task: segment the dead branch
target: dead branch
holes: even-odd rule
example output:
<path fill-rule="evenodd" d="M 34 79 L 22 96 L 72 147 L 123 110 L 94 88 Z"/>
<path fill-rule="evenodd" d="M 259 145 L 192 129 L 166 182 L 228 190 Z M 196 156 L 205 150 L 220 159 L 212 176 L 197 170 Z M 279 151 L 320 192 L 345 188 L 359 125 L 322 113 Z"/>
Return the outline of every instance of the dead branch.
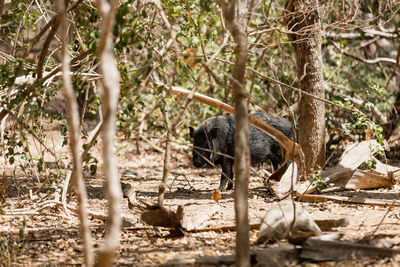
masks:
<path fill-rule="evenodd" d="M 331 44 L 336 48 L 336 49 L 340 51 L 345 55 L 352 58 L 364 63 L 371 64 L 376 64 L 382 62 L 394 64 L 396 64 L 396 59 L 384 57 L 379 57 L 372 59 L 365 59 L 358 56 L 353 55 L 349 53 L 343 51 L 334 43 Z"/>
<path fill-rule="evenodd" d="M 324 195 L 304 194 L 296 193 L 296 195 L 299 200 L 300 201 L 314 203 L 324 202 L 331 201 L 335 203 L 344 204 L 356 204 L 374 206 L 389 206 L 393 205 L 396 206 L 400 206 L 400 203 L 398 202 L 393 203 L 393 200 L 382 200 L 374 199 L 374 200 L 363 198 L 356 198 L 340 196 L 335 196 L 323 194 Z"/>
<path fill-rule="evenodd" d="M 87 155 L 90 149 L 95 143 L 101 131 L 103 124 L 103 120 L 101 119 L 97 125 L 92 131 L 89 136 L 88 140 L 86 144 L 85 149 L 82 153 L 80 159 L 81 157 L 81 161 L 84 162 Z"/>
<path fill-rule="evenodd" d="M 388 207 L 386 212 L 376 227 L 372 232 L 372 233 L 365 235 L 362 240 L 372 240 L 372 239 L 375 235 L 379 228 L 383 223 L 385 219 L 394 206 L 395 202 L 396 204 L 396 199 L 394 199 L 392 205 L 391 205 Z"/>
<path fill-rule="evenodd" d="M 348 39 L 373 38 L 378 37 L 390 39 L 397 39 L 399 36 L 399 34 L 395 32 L 383 31 L 376 30 L 372 29 L 367 29 L 360 32 L 349 32 L 345 33 L 331 32 L 323 32 L 322 34 L 326 39 L 326 37 L 331 38 L 335 40 Z"/>
<path fill-rule="evenodd" d="M 8 115 L 10 115 L 19 125 L 27 130 L 42 146 L 57 160 L 58 159 L 54 152 L 46 146 L 46 145 L 37 135 L 31 128 L 31 127 L 22 121 L 10 111 L 7 109 L 3 107 L 2 110 L 6 111 Z"/>
<path fill-rule="evenodd" d="M 57 17 L 55 21 L 51 26 L 53 27 L 47 36 L 47 37 L 41 49 L 41 54 L 40 52 L 39 60 L 37 66 L 37 78 L 39 81 L 42 77 L 43 73 L 43 67 L 46 55 L 49 48 L 51 42 L 54 38 L 60 25 L 60 21 L 61 22 L 59 17 Z"/>
<path fill-rule="evenodd" d="M 340 186 L 350 190 L 365 189 L 373 189 L 382 187 L 391 188 L 394 183 L 395 177 L 397 177 L 396 171 L 400 171 L 398 168 L 384 164 L 372 156 L 376 153 L 378 146 L 377 140 L 371 140 L 352 144 L 347 147 L 336 166 L 326 169 L 321 175 L 322 179 L 322 183 L 316 183 L 313 181 L 307 181 L 298 187 L 297 192 L 312 193 L 329 185 Z M 357 168 L 363 163 L 372 160 L 376 162 L 376 170 L 358 170 Z"/>
<path fill-rule="evenodd" d="M 374 246 L 367 245 L 355 243 L 338 241 L 324 240 L 317 238 L 309 238 L 304 244 L 300 256 L 301 258 L 316 261 L 337 261 L 349 259 L 358 259 L 368 257 L 389 257 L 400 254 L 400 250 L 393 249 L 387 248 L 381 248 Z"/>
<path fill-rule="evenodd" d="M 41 30 L 35 37 L 30 40 L 31 45 L 30 46 L 26 51 L 24 54 L 25 56 L 26 57 L 39 42 L 40 39 L 55 22 L 56 22 L 57 16 L 54 16 Z M 65 12 L 68 13 L 77 7 L 83 0 L 78 0 Z"/>

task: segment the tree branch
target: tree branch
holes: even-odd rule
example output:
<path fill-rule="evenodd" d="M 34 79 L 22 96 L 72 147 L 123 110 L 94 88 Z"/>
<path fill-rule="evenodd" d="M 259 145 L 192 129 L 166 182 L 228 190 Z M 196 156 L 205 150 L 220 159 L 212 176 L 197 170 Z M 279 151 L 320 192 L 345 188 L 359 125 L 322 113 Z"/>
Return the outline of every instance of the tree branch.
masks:
<path fill-rule="evenodd" d="M 372 29 L 365 29 L 367 30 L 363 30 L 360 32 L 348 32 L 344 33 L 330 32 L 322 32 L 322 36 L 326 38 L 331 38 L 335 40 L 348 39 L 360 39 L 369 38 L 367 39 L 378 37 L 390 39 L 395 39 L 399 38 L 399 34 L 395 32 L 384 31 L 380 31 Z"/>

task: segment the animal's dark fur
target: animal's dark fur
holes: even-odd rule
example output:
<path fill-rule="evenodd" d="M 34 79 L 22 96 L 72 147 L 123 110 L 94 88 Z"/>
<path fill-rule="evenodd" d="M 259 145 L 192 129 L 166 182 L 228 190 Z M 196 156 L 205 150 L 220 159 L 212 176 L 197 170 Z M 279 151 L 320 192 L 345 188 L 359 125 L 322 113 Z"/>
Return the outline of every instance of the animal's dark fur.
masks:
<path fill-rule="evenodd" d="M 233 163 L 233 159 L 220 154 L 224 154 L 234 157 L 234 138 L 235 124 L 234 117 L 230 115 L 224 115 L 210 118 L 202 122 L 196 130 L 190 127 L 190 134 L 193 139 L 193 164 L 197 167 L 203 167 L 207 162 L 204 158 L 211 160 L 217 165 L 221 165 L 223 173 L 233 180 L 233 173 L 232 169 Z M 251 162 L 253 164 L 264 162 L 270 159 L 275 169 L 282 163 L 282 155 L 280 145 L 270 137 L 259 130 L 251 126 L 249 134 L 249 143 Z M 286 119 L 282 117 L 260 112 L 253 114 L 256 117 L 279 130 L 291 139 L 292 136 L 292 124 Z M 219 190 L 231 189 L 234 185 L 222 174 Z M 195 147 L 212 150 L 219 153 L 213 153 L 213 157 L 211 157 L 211 152 L 199 149 Z"/>

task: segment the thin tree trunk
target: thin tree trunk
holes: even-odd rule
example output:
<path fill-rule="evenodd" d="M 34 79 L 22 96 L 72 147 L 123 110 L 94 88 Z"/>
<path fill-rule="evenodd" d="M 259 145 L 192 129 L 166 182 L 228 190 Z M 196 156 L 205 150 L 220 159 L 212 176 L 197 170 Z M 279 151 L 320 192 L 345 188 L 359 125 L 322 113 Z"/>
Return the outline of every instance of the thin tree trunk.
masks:
<path fill-rule="evenodd" d="M 57 19 L 60 20 L 60 37 L 62 61 L 62 71 L 63 89 L 67 104 L 67 114 L 69 129 L 69 143 L 71 151 L 73 164 L 72 177 L 72 181 L 76 186 L 79 206 L 78 211 L 81 224 L 80 227 L 80 232 L 83 240 L 83 244 L 85 261 L 85 265 L 89 267 L 94 265 L 93 247 L 90 230 L 89 226 L 87 196 L 86 188 L 82 178 L 82 162 L 80 159 L 80 130 L 78 106 L 77 103 L 72 86 L 70 74 L 70 63 L 71 59 L 67 50 L 67 43 L 66 39 L 68 28 L 66 16 L 64 0 L 56 0 L 56 7 L 58 15 Z"/>
<path fill-rule="evenodd" d="M 317 0 L 302 1 L 298 0 L 289 0 L 286 4 L 286 9 L 285 20 L 287 28 L 296 33 L 289 36 L 296 54 L 297 66 L 297 73 L 300 89 L 306 92 L 311 93 L 321 98 L 325 98 L 325 91 L 322 71 L 323 67 L 321 49 L 322 42 L 320 17 L 318 11 L 319 4 Z M 298 136 L 298 141 L 305 155 L 305 171 L 308 175 L 312 168 L 320 167 L 324 166 L 325 160 L 325 108 L 324 103 L 316 99 L 306 95 L 301 95 L 299 106 L 299 118 L 298 123 L 299 127 Z"/>
<path fill-rule="evenodd" d="M 218 0 L 219 4 L 222 8 L 225 25 L 232 35 L 237 45 L 236 49 L 237 55 L 237 61 L 233 69 L 233 73 L 231 81 L 231 85 L 234 89 L 235 111 L 235 121 L 236 125 L 234 141 L 235 141 L 235 160 L 234 164 L 235 176 L 235 204 L 236 234 L 236 254 L 235 258 L 236 266 L 250 266 L 249 241 L 248 203 L 248 192 L 249 170 L 250 157 L 249 156 L 249 127 L 247 101 L 245 89 L 245 75 L 247 56 L 247 36 L 242 25 L 238 22 L 236 1 L 224 0 Z"/>
<path fill-rule="evenodd" d="M 398 88 L 397 92 L 395 94 L 395 102 L 393 103 L 393 107 L 390 114 L 388 122 L 389 121 L 390 122 L 385 128 L 385 136 L 389 141 L 389 142 L 393 141 L 398 138 L 400 130 L 399 127 L 400 118 L 399 120 L 400 114 L 400 74 L 399 74 L 397 75 L 396 76 L 396 85 Z"/>
<path fill-rule="evenodd" d="M 2 15 L 4 4 L 4 0 L 0 0 L 0 17 Z"/>
<path fill-rule="evenodd" d="M 119 98 L 119 74 L 116 60 L 113 54 L 113 39 L 112 32 L 114 24 L 115 13 L 118 1 L 97 0 L 102 17 L 101 36 L 98 48 L 100 57 L 100 69 L 103 76 L 102 82 L 103 84 L 103 102 L 102 106 L 103 116 L 103 149 L 104 171 L 106 182 L 106 190 L 108 201 L 108 219 L 107 232 L 104 244 L 99 253 L 97 262 L 99 266 L 110 266 L 115 253 L 120 244 L 121 212 L 121 207 L 122 195 L 117 163 L 117 159 L 115 153 L 115 133 L 116 115 Z"/>
<path fill-rule="evenodd" d="M 168 116 L 168 111 L 167 104 L 165 101 L 165 106 L 163 110 L 162 111 L 165 121 L 165 126 L 167 130 L 166 139 L 164 158 L 164 162 L 163 173 L 162 181 L 159 186 L 158 203 L 158 207 L 163 207 L 164 197 L 165 192 L 167 185 L 168 177 L 170 169 L 170 155 L 171 147 L 170 143 L 171 139 L 171 131 L 173 131 L 173 129 L 171 129 Z"/>

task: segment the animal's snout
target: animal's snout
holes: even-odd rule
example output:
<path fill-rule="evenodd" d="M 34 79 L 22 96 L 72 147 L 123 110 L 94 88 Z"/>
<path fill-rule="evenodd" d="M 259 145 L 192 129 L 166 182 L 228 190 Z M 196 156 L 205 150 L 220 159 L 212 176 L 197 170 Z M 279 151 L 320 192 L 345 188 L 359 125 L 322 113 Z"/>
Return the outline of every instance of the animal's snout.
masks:
<path fill-rule="evenodd" d="M 204 165 L 204 161 L 203 163 L 200 159 L 193 159 L 193 163 L 195 167 L 199 168 L 203 166 Z"/>

